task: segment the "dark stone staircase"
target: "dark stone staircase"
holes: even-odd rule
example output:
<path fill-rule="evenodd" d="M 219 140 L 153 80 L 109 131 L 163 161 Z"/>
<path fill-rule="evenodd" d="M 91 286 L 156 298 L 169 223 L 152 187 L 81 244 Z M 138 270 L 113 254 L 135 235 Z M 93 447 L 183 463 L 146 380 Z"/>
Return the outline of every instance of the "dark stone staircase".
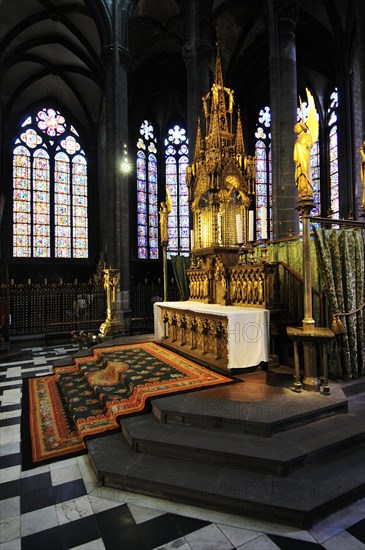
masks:
<path fill-rule="evenodd" d="M 156 399 L 152 403 L 152 413 L 123 420 L 121 432 L 87 441 L 89 455 L 100 480 L 105 485 L 190 504 L 304 527 L 308 527 L 322 516 L 363 495 L 365 487 L 365 466 L 364 380 L 360 380 L 345 384 L 332 384 L 332 394 L 328 396 L 310 392 L 294 393 L 288 388 L 274 388 L 266 399 L 244 397 L 245 388 L 253 385 L 242 382 L 242 397 L 238 400 L 209 397 L 211 390 Z M 244 379 L 254 378 L 257 374 L 251 373 Z"/>

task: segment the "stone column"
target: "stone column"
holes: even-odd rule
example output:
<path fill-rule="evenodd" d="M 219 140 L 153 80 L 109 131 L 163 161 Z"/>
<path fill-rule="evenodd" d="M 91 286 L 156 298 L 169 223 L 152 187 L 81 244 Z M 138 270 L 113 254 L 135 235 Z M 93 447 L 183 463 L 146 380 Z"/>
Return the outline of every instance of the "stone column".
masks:
<path fill-rule="evenodd" d="M 189 138 L 189 143 L 190 157 L 192 160 L 194 153 L 198 117 L 202 117 L 202 96 L 209 91 L 209 69 L 212 52 L 212 48 L 208 39 L 209 17 L 207 3 L 203 3 L 198 0 L 191 0 L 188 4 L 188 10 L 187 17 L 188 21 L 187 26 L 189 34 L 188 38 L 188 42 L 184 45 L 183 52 L 187 70 L 187 131 Z"/>
<path fill-rule="evenodd" d="M 118 269 L 120 273 L 120 289 L 117 293 L 116 306 L 116 314 L 118 319 L 122 320 L 129 309 L 130 275 L 129 242 L 129 190 L 128 175 L 121 170 L 121 162 L 124 151 L 128 150 L 128 97 L 127 93 L 128 85 L 128 38 L 127 34 L 129 2 L 122 0 L 114 0 L 113 5 L 112 17 L 113 23 L 113 42 L 104 49 L 105 77 L 106 139 L 106 180 L 105 185 L 106 197 L 100 199 L 105 201 L 105 218 L 102 222 L 102 230 L 104 234 L 104 247 L 106 255 L 107 267 Z"/>
<path fill-rule="evenodd" d="M 290 231 L 297 235 L 299 227 L 299 217 L 296 207 L 297 190 L 295 184 L 293 154 L 295 135 L 293 129 L 297 119 L 297 105 L 298 101 L 296 55 L 295 28 L 298 11 L 298 0 L 267 0 L 268 4 L 269 31 L 270 95 L 272 139 L 273 216 L 274 238 L 280 238 L 288 235 Z"/>
<path fill-rule="evenodd" d="M 360 78 L 361 100 L 362 124 L 362 141 L 365 141 L 365 4 L 363 0 L 356 0 L 355 8 L 356 10 L 356 18 L 357 32 L 356 37 L 357 41 L 358 57 Z M 355 144 L 359 146 L 362 144 Z"/>

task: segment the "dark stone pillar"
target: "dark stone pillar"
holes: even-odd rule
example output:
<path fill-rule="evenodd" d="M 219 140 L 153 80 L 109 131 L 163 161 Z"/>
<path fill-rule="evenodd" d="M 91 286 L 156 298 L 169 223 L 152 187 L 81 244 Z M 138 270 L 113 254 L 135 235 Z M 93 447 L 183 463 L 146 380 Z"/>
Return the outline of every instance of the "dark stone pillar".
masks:
<path fill-rule="evenodd" d="M 123 312 L 129 309 L 130 273 L 129 240 L 129 188 L 128 175 L 121 170 L 121 162 L 124 151 L 128 151 L 128 72 L 127 68 L 128 62 L 127 36 L 129 3 L 122 0 L 115 0 L 113 4 L 113 43 L 107 46 L 104 51 L 105 73 L 106 137 L 106 197 L 101 199 L 105 201 L 105 220 L 102 220 L 102 228 L 104 235 L 104 248 L 106 256 L 107 265 L 120 270 L 120 292 L 118 296 L 117 315 L 123 317 Z"/>
<path fill-rule="evenodd" d="M 358 57 L 360 78 L 361 100 L 362 124 L 362 141 L 365 141 L 365 5 L 364 0 L 356 0 L 356 17 L 357 33 L 356 37 L 357 41 Z M 360 148 L 361 144 L 355 144 Z"/>
<path fill-rule="evenodd" d="M 338 154 L 339 162 L 338 166 L 339 170 L 340 194 L 339 208 L 340 208 L 339 214 L 340 218 L 348 218 L 351 212 L 353 213 L 355 205 L 354 196 L 353 152 L 352 135 L 352 107 L 353 109 L 349 68 L 344 61 L 343 73 L 338 86 L 339 99 L 338 114 Z"/>
<path fill-rule="evenodd" d="M 187 131 L 189 139 L 190 158 L 192 159 L 194 154 L 197 125 L 198 117 L 202 117 L 202 96 L 208 92 L 209 88 L 209 67 L 212 54 L 212 48 L 210 43 L 207 38 L 209 25 L 209 15 L 207 11 L 207 3 L 202 3 L 196 0 L 191 0 L 188 4 L 188 22 L 187 26 L 189 34 L 188 41 L 184 46 L 183 53 L 187 69 Z"/>
<path fill-rule="evenodd" d="M 271 127 L 272 133 L 273 222 L 274 230 L 274 238 L 280 238 L 288 235 L 290 231 L 297 235 L 299 227 L 299 215 L 296 209 L 297 192 L 294 175 L 293 151 L 295 139 L 294 128 L 297 118 L 297 77 L 295 31 L 295 27 L 298 10 L 298 0 L 268 0 L 269 33 L 270 51 L 270 101 L 272 117 Z"/>

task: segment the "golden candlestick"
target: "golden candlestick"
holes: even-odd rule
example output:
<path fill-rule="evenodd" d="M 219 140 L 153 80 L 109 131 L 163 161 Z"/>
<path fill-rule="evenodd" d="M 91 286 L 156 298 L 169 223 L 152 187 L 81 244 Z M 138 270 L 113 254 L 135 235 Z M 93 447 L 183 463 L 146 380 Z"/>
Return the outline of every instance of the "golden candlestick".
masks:
<path fill-rule="evenodd" d="M 104 279 L 104 289 L 106 290 L 107 304 L 107 317 L 100 327 L 100 335 L 105 336 L 119 334 L 123 332 L 125 328 L 124 324 L 116 318 L 117 290 L 119 287 L 119 270 L 111 268 L 103 269 Z"/>

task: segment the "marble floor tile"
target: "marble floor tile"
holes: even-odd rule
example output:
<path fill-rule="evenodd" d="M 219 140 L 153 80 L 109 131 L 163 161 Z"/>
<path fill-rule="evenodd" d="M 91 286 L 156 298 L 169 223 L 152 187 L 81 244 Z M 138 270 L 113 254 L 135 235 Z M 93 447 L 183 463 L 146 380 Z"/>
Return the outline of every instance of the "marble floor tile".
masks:
<path fill-rule="evenodd" d="M 35 357 L 33 358 L 34 364 L 35 366 L 39 366 L 44 365 L 46 361 L 44 357 L 40 356 L 42 357 Z"/>
<path fill-rule="evenodd" d="M 52 471 L 60 468 L 64 468 L 78 464 L 76 456 L 72 458 L 67 458 L 53 462 L 49 465 L 50 470 Z"/>
<path fill-rule="evenodd" d="M 21 478 L 34 477 L 32 476 L 44 473 L 51 471 L 50 470 L 50 466 L 49 464 L 45 464 L 29 470 L 22 471 L 21 474 Z"/>
<path fill-rule="evenodd" d="M 124 503 L 114 499 L 106 498 L 102 498 L 98 497 L 96 492 L 93 492 L 88 495 L 89 501 L 93 509 L 94 513 L 99 513 L 113 508 L 119 506 Z"/>
<path fill-rule="evenodd" d="M 20 516 L 14 516 L 0 520 L 0 543 L 4 544 L 11 540 L 19 538 L 21 534 L 20 527 Z"/>
<path fill-rule="evenodd" d="M 0 543 L 0 550 L 21 550 L 21 538 L 17 538 L 10 541 L 8 541 L 4 543 Z"/>
<path fill-rule="evenodd" d="M 21 515 L 21 536 L 23 537 L 54 527 L 58 525 L 58 521 L 56 509 L 55 505 L 32 511 Z"/>
<path fill-rule="evenodd" d="M 234 550 L 234 547 L 219 529 L 216 525 L 212 524 L 195 531 L 192 533 L 185 535 L 185 538 L 192 550 L 207 550 L 208 547 L 211 550 Z"/>
<path fill-rule="evenodd" d="M 0 472 L 0 483 L 4 483 L 18 479 L 20 479 L 21 475 L 21 465 L 16 465 L 10 467 L 1 469 Z"/>
<path fill-rule="evenodd" d="M 365 497 L 352 504 L 338 511 L 316 523 L 313 527 L 309 529 L 309 533 L 313 536 L 315 540 L 322 544 L 327 540 L 334 537 L 334 536 L 361 520 L 365 517 Z"/>
<path fill-rule="evenodd" d="M 165 544 L 154 549 L 155 550 L 191 550 L 191 546 L 186 541 L 185 537 L 181 537 L 183 538 L 180 538 Z"/>
<path fill-rule="evenodd" d="M 128 504 L 128 507 L 136 523 L 139 524 L 149 520 L 161 516 L 166 512 L 160 510 L 148 508 L 142 506 L 138 506 L 133 504 Z"/>
<path fill-rule="evenodd" d="M 7 499 L 1 500 L 0 501 L 0 517 L 2 520 L 16 516 L 20 514 L 20 496 L 15 496 Z"/>
<path fill-rule="evenodd" d="M 19 441 L 14 441 L 6 443 L 7 442 L 1 441 L 0 450 L 0 457 L 3 457 L 9 455 L 15 454 L 20 452 L 20 441 L 18 440 Z"/>
<path fill-rule="evenodd" d="M 88 493 L 92 492 L 100 487 L 100 482 L 97 478 L 96 474 L 91 464 L 90 465 L 90 460 L 87 454 L 77 457 L 77 463 L 83 480 Z"/>
<path fill-rule="evenodd" d="M 75 499 L 60 503 L 56 504 L 57 515 L 59 524 L 61 525 L 83 518 L 93 514 L 93 510 L 89 500 L 86 495 Z"/>
<path fill-rule="evenodd" d="M 364 543 L 354 537 L 350 533 L 343 531 L 330 539 L 322 543 L 322 546 L 327 550 L 342 550 L 346 549 L 357 550 L 364 550 Z"/>
<path fill-rule="evenodd" d="M 9 377 L 9 371 L 8 369 L 7 375 L 7 379 L 4 381 L 0 382 L 0 388 L 6 388 L 10 386 L 14 386 L 15 383 L 18 383 L 18 377 L 12 378 L 14 377 Z"/>
<path fill-rule="evenodd" d="M 2 427 L 0 429 L 0 437 L 1 445 L 5 445 L 9 443 L 14 443 L 19 442 L 20 438 L 20 427 L 19 425 L 19 430 L 17 425 L 12 425 L 8 426 Z"/>
<path fill-rule="evenodd" d="M 81 545 L 70 548 L 70 550 L 107 550 L 103 542 L 102 538 L 100 538 Z"/>
<path fill-rule="evenodd" d="M 21 388 L 12 388 L 14 389 L 4 390 L 4 391 L 2 396 L 0 396 L 1 406 L 5 407 L 9 405 L 20 404 L 21 400 L 21 397 L 22 393 Z"/>
<path fill-rule="evenodd" d="M 21 367 L 20 365 L 12 368 L 10 368 L 8 370 L 6 376 L 7 379 L 17 377 L 21 378 Z"/>
<path fill-rule="evenodd" d="M 16 418 L 21 416 L 21 410 L 20 408 L 14 410 L 2 412 L 0 414 L 0 421 L 2 420 L 6 420 L 10 418 Z"/>
<path fill-rule="evenodd" d="M 236 550 L 280 550 L 280 548 L 264 534 L 262 534 L 256 538 L 251 540 L 236 548 Z M 293 550 L 295 547 L 293 545 Z"/>
<path fill-rule="evenodd" d="M 81 479 L 81 473 L 77 463 L 75 463 L 68 466 L 58 468 L 54 469 L 50 468 L 51 477 L 53 486 L 59 485 L 63 483 L 67 483 L 67 482 L 76 480 L 77 479 Z"/>
<path fill-rule="evenodd" d="M 227 525 L 217 524 L 217 526 L 231 543 L 235 547 L 239 546 L 255 538 L 261 534 L 256 531 L 244 529 L 236 527 L 229 526 Z"/>

